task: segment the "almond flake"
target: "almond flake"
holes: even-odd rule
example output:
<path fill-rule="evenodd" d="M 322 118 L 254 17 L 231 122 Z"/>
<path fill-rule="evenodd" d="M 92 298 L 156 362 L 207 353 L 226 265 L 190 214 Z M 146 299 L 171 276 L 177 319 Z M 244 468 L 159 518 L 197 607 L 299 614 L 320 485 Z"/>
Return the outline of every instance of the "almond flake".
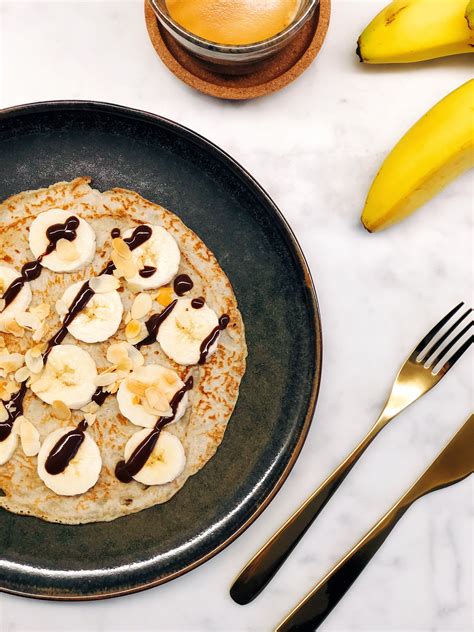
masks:
<path fill-rule="evenodd" d="M 56 311 L 60 317 L 64 317 L 68 312 L 69 308 L 67 304 L 61 299 L 58 299 L 55 304 L 55 307 Z"/>
<path fill-rule="evenodd" d="M 0 348 L 4 348 L 6 347 L 6 343 L 4 337 L 2 336 L 0 336 Z"/>
<path fill-rule="evenodd" d="M 54 400 L 52 404 L 52 415 L 56 418 L 62 420 L 69 420 L 72 415 L 71 411 L 67 405 L 63 401 L 59 400 Z"/>
<path fill-rule="evenodd" d="M 149 385 L 133 379 L 129 379 L 126 383 L 128 390 L 141 398 L 145 397 L 146 390 L 149 388 Z"/>
<path fill-rule="evenodd" d="M 30 376 L 31 374 L 29 369 L 25 366 L 22 367 L 16 371 L 14 378 L 17 383 L 22 383 L 26 381 Z"/>
<path fill-rule="evenodd" d="M 147 402 L 150 406 L 161 414 L 166 414 L 170 409 L 169 403 L 167 399 L 164 395 L 155 385 L 146 389 L 145 395 Z"/>
<path fill-rule="evenodd" d="M 132 319 L 137 320 L 143 318 L 151 311 L 152 305 L 152 299 L 150 295 L 145 293 L 140 293 L 135 298 L 131 308 L 131 315 Z"/>
<path fill-rule="evenodd" d="M 99 294 L 102 293 L 107 293 L 116 290 L 120 287 L 120 283 L 118 279 L 112 275 L 105 274 L 97 277 L 93 277 L 89 282 L 89 285 L 94 292 Z"/>
<path fill-rule="evenodd" d="M 24 356 L 18 353 L 14 353 L 10 354 L 8 352 L 5 354 L 0 354 L 0 369 L 4 370 L 6 374 L 8 374 L 16 371 L 23 366 L 24 362 Z"/>
<path fill-rule="evenodd" d="M 59 259 L 66 262 L 70 262 L 75 261 L 78 257 L 78 252 L 75 243 L 69 241 L 65 239 L 59 239 L 56 245 L 55 251 Z"/>
<path fill-rule="evenodd" d="M 141 330 L 141 324 L 139 321 L 135 320 L 131 320 L 127 325 L 125 331 L 126 337 L 129 339 L 133 339 L 135 338 L 140 334 Z"/>
<path fill-rule="evenodd" d="M 127 243 L 121 238 L 114 238 L 112 241 L 112 246 L 114 250 L 118 255 L 127 260 L 132 260 L 132 252 L 129 247 Z"/>
<path fill-rule="evenodd" d="M 47 322 L 43 321 L 33 334 L 31 339 L 35 342 L 39 342 L 45 335 L 47 331 Z"/>
<path fill-rule="evenodd" d="M 139 368 L 139 367 L 144 365 L 145 361 L 143 354 L 134 346 L 127 343 L 125 343 L 127 346 L 127 352 L 133 366 L 133 369 Z"/>
<path fill-rule="evenodd" d="M 30 312 L 36 315 L 41 321 L 45 319 L 49 316 L 50 312 L 50 306 L 46 303 L 41 303 L 36 306 L 31 308 L 30 307 Z"/>
<path fill-rule="evenodd" d="M 25 357 L 25 363 L 28 368 L 31 372 L 31 373 L 38 374 L 42 371 L 44 365 L 43 358 L 41 354 L 37 355 L 33 355 L 33 350 L 31 349 L 26 352 Z"/>
<path fill-rule="evenodd" d="M 10 320 L 5 323 L 4 328 L 6 332 L 11 334 L 15 336 L 16 337 L 23 337 L 24 333 L 24 329 L 15 321 L 17 320 Z"/>
<path fill-rule="evenodd" d="M 129 312 L 127 312 L 125 316 L 125 317 L 124 321 L 126 325 L 132 320 L 131 313 Z"/>
<path fill-rule="evenodd" d="M 91 402 L 85 406 L 81 408 L 81 411 L 85 413 L 92 414 L 96 413 L 99 410 L 100 406 L 95 402 Z"/>
<path fill-rule="evenodd" d="M 9 414 L 2 401 L 0 401 L 0 424 L 8 420 Z"/>
<path fill-rule="evenodd" d="M 169 286 L 162 286 L 158 291 L 154 299 L 160 304 L 165 307 L 166 307 L 172 303 L 174 294 L 173 289 Z"/>
<path fill-rule="evenodd" d="M 39 433 L 33 424 L 27 419 L 24 417 L 20 427 L 20 437 L 23 450 L 26 456 L 33 456 L 37 455 L 40 449 Z"/>
<path fill-rule="evenodd" d="M 112 372 L 105 372 L 99 375 L 98 375 L 95 381 L 95 385 L 99 387 L 104 387 L 108 386 L 112 384 L 116 381 L 117 377 L 116 373 Z"/>
<path fill-rule="evenodd" d="M 97 418 L 97 415 L 95 414 L 89 413 L 85 413 L 84 416 L 84 418 L 90 428 L 93 424 L 94 424 Z"/>
<path fill-rule="evenodd" d="M 22 327 L 32 330 L 36 330 L 40 326 L 41 322 L 39 318 L 34 314 L 27 312 L 23 312 L 16 315 L 15 318 L 16 322 Z"/>

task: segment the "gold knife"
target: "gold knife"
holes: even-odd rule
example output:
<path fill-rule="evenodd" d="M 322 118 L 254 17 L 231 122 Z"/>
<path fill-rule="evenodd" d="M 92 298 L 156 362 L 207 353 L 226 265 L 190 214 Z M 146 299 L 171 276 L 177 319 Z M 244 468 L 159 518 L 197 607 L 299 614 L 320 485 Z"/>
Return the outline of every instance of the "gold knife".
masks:
<path fill-rule="evenodd" d="M 474 472 L 474 413 L 468 419 L 432 464 L 406 493 L 378 522 L 334 567 L 296 607 L 287 615 L 274 632 L 308 632 L 316 630 L 344 595 L 370 561 L 404 513 L 416 500 L 431 492 L 459 482 Z"/>

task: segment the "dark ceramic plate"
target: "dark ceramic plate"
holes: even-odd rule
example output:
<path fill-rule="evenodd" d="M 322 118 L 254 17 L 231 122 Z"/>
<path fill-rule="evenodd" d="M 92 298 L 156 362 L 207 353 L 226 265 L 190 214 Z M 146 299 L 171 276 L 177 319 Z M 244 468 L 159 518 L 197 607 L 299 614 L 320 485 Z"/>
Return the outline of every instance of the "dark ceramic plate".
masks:
<path fill-rule="evenodd" d="M 310 426 L 318 392 L 321 364 L 321 332 L 316 298 L 308 268 L 294 236 L 274 203 L 244 169 L 211 143 L 187 129 L 156 116 L 113 105 L 85 102 L 57 102 L 28 105 L 0 111 L 0 199 L 25 190 L 88 174 L 97 188 L 104 190 L 114 186 L 130 188 L 178 213 L 214 252 L 233 284 L 245 322 L 249 352 L 248 365 L 236 409 L 217 455 L 167 503 L 112 522 L 75 526 L 57 525 L 0 511 L 0 586 L 4 591 L 29 596 L 58 599 L 88 599 L 120 595 L 163 583 L 199 565 L 224 548 L 250 525 L 274 496 L 294 464 Z"/>

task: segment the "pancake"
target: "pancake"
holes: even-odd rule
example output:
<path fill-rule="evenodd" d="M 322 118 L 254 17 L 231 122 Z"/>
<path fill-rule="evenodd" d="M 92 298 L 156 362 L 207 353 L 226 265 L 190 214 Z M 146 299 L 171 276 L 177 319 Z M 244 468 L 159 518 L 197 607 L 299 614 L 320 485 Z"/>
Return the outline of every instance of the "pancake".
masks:
<path fill-rule="evenodd" d="M 87 280 L 101 271 L 110 259 L 112 248 L 111 230 L 118 227 L 122 233 L 142 223 L 160 225 L 172 234 L 178 243 L 181 254 L 179 274 L 189 274 L 195 286 L 188 297 L 205 297 L 207 303 L 218 315 L 227 314 L 230 318 L 229 326 L 221 334 L 218 348 L 205 364 L 188 367 L 181 366 L 170 360 L 156 343 L 142 348 L 146 364 L 157 364 L 174 369 L 183 381 L 192 374 L 195 386 L 189 393 L 190 406 L 183 418 L 165 428 L 181 440 L 186 454 L 186 464 L 182 473 L 170 483 L 148 487 L 135 481 L 125 485 L 115 477 L 115 465 L 123 458 L 125 443 L 139 429 L 120 414 L 115 395 L 108 397 L 97 413 L 97 420 L 88 431 L 99 447 L 102 458 L 102 467 L 98 481 L 89 491 L 77 496 L 59 496 L 46 487 L 37 474 L 37 457 L 27 457 L 19 444 L 12 458 L 0 468 L 0 507 L 11 512 L 33 516 L 52 522 L 76 524 L 113 520 L 167 501 L 182 488 L 188 478 L 197 472 L 212 458 L 221 442 L 237 401 L 241 381 L 245 371 L 246 347 L 244 325 L 231 284 L 212 253 L 195 233 L 184 225 L 178 216 L 132 191 L 118 188 L 102 193 L 90 187 L 91 178 L 81 177 L 69 182 L 60 182 L 47 188 L 20 193 L 0 204 L 0 264 L 12 266 L 18 271 L 25 262 L 34 260 L 28 246 L 28 227 L 38 214 L 52 208 L 59 208 L 78 215 L 89 222 L 96 233 L 97 249 L 93 263 L 71 274 L 55 273 L 44 269 L 40 277 L 31 283 L 33 294 L 32 306 L 47 302 L 52 308 L 44 341 L 59 329 L 61 322 L 54 309 L 55 303 L 72 283 Z M 73 421 L 61 421 L 51 415 L 51 409 L 29 390 L 25 399 L 24 414 L 39 431 L 41 441 L 53 431 L 79 423 L 83 416 L 79 411 L 73 411 Z M 68 334 L 63 344 L 74 344 L 89 352 L 95 361 L 99 370 L 107 367 L 106 352 L 111 343 L 125 341 L 125 324 L 123 319 L 119 331 L 104 343 L 88 344 L 78 341 Z M 10 334 L 2 334 L 10 352 L 25 353 L 32 345 L 30 333 L 19 339 Z M 125 313 L 130 309 L 135 295 L 126 286 L 121 295 Z"/>

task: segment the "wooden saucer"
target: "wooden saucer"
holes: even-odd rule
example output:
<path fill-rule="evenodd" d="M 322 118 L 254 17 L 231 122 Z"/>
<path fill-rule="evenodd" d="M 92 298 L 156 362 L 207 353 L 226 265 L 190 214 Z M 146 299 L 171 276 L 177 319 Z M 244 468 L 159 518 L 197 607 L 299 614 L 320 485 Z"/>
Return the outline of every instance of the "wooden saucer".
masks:
<path fill-rule="evenodd" d="M 151 7 L 145 0 L 145 16 L 148 33 L 154 47 L 163 62 L 177 77 L 190 86 L 204 93 L 218 98 L 238 100 L 251 99 L 275 92 L 292 82 L 308 68 L 319 52 L 326 36 L 330 18 L 331 0 L 320 0 L 320 4 L 311 20 L 306 24 L 292 43 L 273 57 L 258 64 L 255 71 L 249 74 L 234 76 L 221 74 L 210 70 L 198 59 L 191 55 L 173 39 L 159 23 Z"/>

